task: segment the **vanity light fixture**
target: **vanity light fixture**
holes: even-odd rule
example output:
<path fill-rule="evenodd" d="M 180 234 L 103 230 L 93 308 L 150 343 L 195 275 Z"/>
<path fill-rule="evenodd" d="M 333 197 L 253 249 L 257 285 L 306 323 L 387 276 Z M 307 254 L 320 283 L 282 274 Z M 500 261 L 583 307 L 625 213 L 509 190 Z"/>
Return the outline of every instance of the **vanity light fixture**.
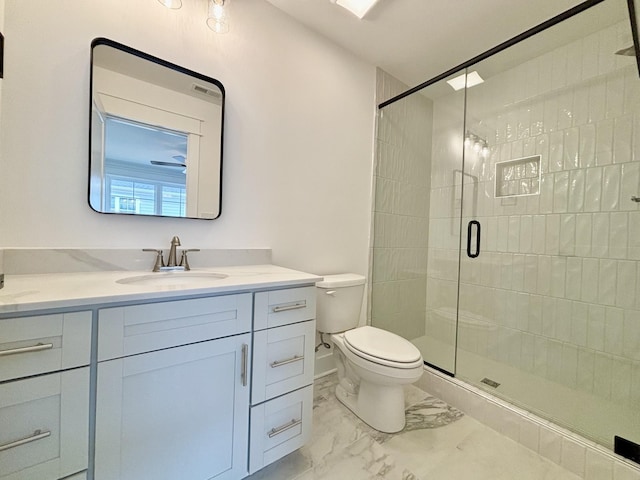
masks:
<path fill-rule="evenodd" d="M 225 7 L 229 0 L 208 0 L 209 5 L 208 16 L 206 23 L 210 29 L 219 34 L 227 33 L 229 30 L 229 18 L 227 10 Z"/>
<path fill-rule="evenodd" d="M 486 159 L 490 152 L 487 140 L 471 132 L 467 131 L 465 134 L 464 145 L 465 147 L 474 149 L 472 150 Z"/>
<path fill-rule="evenodd" d="M 378 1 L 379 0 L 330 0 L 334 3 L 344 8 L 356 16 L 361 20 Z"/>
<path fill-rule="evenodd" d="M 483 83 L 484 81 L 480 76 L 476 70 L 467 74 L 463 74 L 456 77 L 447 81 L 448 84 L 456 91 L 466 87 L 469 88 L 476 85 Z"/>
<path fill-rule="evenodd" d="M 206 0 L 208 4 L 208 14 L 206 23 L 209 28 L 215 32 L 221 34 L 229 32 L 229 15 L 226 7 L 228 6 L 229 0 Z M 178 9 L 182 7 L 182 0 L 156 0 L 161 4 L 170 9 Z"/>

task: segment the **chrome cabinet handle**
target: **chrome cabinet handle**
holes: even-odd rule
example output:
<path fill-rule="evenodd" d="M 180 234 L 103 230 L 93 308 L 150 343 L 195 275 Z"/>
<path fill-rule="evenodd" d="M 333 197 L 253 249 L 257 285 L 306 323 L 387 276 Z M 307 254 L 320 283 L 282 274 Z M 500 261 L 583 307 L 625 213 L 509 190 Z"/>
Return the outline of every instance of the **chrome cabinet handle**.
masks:
<path fill-rule="evenodd" d="M 268 433 L 269 438 L 271 438 L 283 432 L 301 424 L 302 424 L 302 419 L 298 420 L 293 419 L 288 423 L 279 427 L 272 428 Z"/>
<path fill-rule="evenodd" d="M 248 345 L 243 343 L 242 347 L 241 370 L 241 380 L 242 386 L 247 386 L 247 380 L 248 374 L 247 376 L 248 362 Z"/>
<path fill-rule="evenodd" d="M 51 436 L 51 432 L 49 431 L 42 432 L 41 430 L 36 430 L 31 436 L 18 440 L 8 443 L 0 445 L 0 452 L 7 450 L 26 444 Z"/>
<path fill-rule="evenodd" d="M 295 356 L 291 358 L 286 360 L 279 361 L 275 361 L 270 364 L 271 368 L 275 368 L 299 361 L 304 360 L 304 356 Z"/>
<path fill-rule="evenodd" d="M 296 303 L 296 304 L 281 306 L 277 306 L 272 308 L 272 312 L 276 313 L 286 311 L 298 309 L 306 308 L 306 303 Z"/>
<path fill-rule="evenodd" d="M 39 343 L 38 344 L 31 346 L 0 351 L 0 356 L 7 356 L 17 354 L 35 352 L 52 349 L 54 344 L 50 343 L 47 344 Z"/>

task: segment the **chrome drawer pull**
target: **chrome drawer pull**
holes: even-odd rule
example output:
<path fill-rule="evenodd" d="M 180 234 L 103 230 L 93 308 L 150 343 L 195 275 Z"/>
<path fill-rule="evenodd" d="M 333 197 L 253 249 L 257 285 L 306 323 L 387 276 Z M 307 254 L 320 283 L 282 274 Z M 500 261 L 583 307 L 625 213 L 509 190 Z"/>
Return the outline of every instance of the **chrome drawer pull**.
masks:
<path fill-rule="evenodd" d="M 276 313 L 286 311 L 298 309 L 306 308 L 306 303 L 296 303 L 296 304 L 281 306 L 277 306 L 272 308 L 272 312 Z"/>
<path fill-rule="evenodd" d="M 36 430 L 33 435 L 25 438 L 8 443 L 0 445 L 0 452 L 14 448 L 35 441 L 51 436 L 51 432 L 49 431 L 42 432 L 41 430 Z"/>
<path fill-rule="evenodd" d="M 295 357 L 286 360 L 280 361 L 275 361 L 270 364 L 271 368 L 276 368 L 285 365 L 303 360 L 304 360 L 304 356 L 293 356 Z"/>
<path fill-rule="evenodd" d="M 0 356 L 5 356 L 24 353 L 36 352 L 50 349 L 54 348 L 52 343 L 45 344 L 39 343 L 36 345 L 31 346 L 0 351 Z"/>
<path fill-rule="evenodd" d="M 301 424 L 302 424 L 302 419 L 298 420 L 292 419 L 290 422 L 282 426 L 276 428 L 272 428 L 268 433 L 269 438 L 271 438 L 283 432 Z"/>
<path fill-rule="evenodd" d="M 247 386 L 248 380 L 248 345 L 243 343 L 242 347 L 241 368 L 241 380 L 242 386 Z"/>

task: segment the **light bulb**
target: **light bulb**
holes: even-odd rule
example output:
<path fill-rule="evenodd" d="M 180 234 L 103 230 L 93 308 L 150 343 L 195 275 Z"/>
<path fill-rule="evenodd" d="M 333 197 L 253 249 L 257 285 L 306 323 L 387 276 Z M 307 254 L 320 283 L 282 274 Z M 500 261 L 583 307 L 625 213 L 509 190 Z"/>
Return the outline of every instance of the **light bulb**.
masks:
<path fill-rule="evenodd" d="M 218 4 L 214 4 L 212 8 L 211 16 L 218 21 L 224 18 L 225 14 L 223 6 Z"/>
<path fill-rule="evenodd" d="M 178 9 L 182 7 L 182 0 L 158 0 L 161 4 L 168 8 L 173 9 Z"/>
<path fill-rule="evenodd" d="M 209 14 L 206 22 L 209 28 L 215 32 L 220 34 L 227 33 L 229 30 L 228 14 L 225 7 L 229 1 L 221 0 L 209 0 Z"/>
<path fill-rule="evenodd" d="M 486 158 L 489 154 L 490 152 L 489 148 L 486 144 L 482 147 L 481 154 L 482 156 Z"/>
<path fill-rule="evenodd" d="M 473 145 L 473 150 L 477 153 L 481 151 L 482 147 L 479 141 L 476 141 Z"/>
<path fill-rule="evenodd" d="M 229 29 L 229 24 L 224 21 L 217 21 L 213 18 L 209 18 L 208 20 L 207 18 L 207 23 L 208 27 L 216 33 L 221 34 L 228 33 Z"/>
<path fill-rule="evenodd" d="M 472 143 L 470 136 L 466 136 L 464 142 L 464 146 L 466 147 L 470 147 Z"/>

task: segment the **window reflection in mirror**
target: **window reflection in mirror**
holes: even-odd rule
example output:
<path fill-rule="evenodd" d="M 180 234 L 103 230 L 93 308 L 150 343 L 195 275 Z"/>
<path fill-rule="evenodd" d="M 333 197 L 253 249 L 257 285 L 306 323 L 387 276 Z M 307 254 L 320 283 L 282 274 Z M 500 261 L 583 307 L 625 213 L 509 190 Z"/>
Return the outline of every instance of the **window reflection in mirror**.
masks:
<path fill-rule="evenodd" d="M 89 197 L 91 208 L 102 213 L 112 213 L 213 219 L 220 215 L 223 111 L 224 107 L 224 90 L 220 82 L 105 39 L 98 39 L 93 42 L 92 53 L 91 143 Z"/>
<path fill-rule="evenodd" d="M 109 213 L 131 213 L 149 215 L 186 217 L 186 194 L 187 150 L 188 134 L 107 115 L 105 121 L 105 138 L 110 139 L 105 145 L 105 163 L 104 170 L 105 190 L 105 207 Z"/>

